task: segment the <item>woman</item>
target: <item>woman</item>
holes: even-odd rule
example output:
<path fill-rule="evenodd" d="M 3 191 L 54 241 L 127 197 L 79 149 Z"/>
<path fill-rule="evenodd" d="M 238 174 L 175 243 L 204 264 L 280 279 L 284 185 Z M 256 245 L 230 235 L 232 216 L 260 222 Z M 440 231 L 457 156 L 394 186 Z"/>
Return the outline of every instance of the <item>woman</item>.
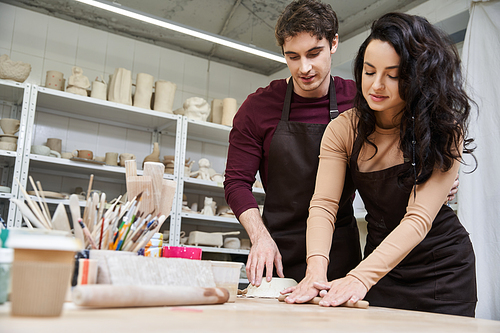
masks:
<path fill-rule="evenodd" d="M 307 274 L 298 286 L 282 291 L 290 294 L 285 301 L 289 303 L 302 303 L 317 295 L 324 296 L 319 305 L 333 306 L 366 298 L 370 305 L 469 316 L 474 316 L 476 300 L 475 257 L 468 234 L 452 210 L 443 203 L 459 169 L 462 152 L 472 153 L 472 139 L 466 139 L 470 102 L 462 86 L 459 56 L 445 35 L 423 18 L 399 13 L 389 13 L 373 23 L 371 34 L 361 46 L 354 65 L 357 92 L 354 109 L 345 112 L 329 124 L 322 142 L 315 193 L 311 202 L 307 231 Z M 331 236 L 335 228 L 335 218 L 342 189 L 344 174 L 329 171 L 343 168 L 350 173 L 367 209 L 368 232 L 364 260 L 343 278 L 326 283 L 326 266 L 336 257 L 328 257 Z"/>

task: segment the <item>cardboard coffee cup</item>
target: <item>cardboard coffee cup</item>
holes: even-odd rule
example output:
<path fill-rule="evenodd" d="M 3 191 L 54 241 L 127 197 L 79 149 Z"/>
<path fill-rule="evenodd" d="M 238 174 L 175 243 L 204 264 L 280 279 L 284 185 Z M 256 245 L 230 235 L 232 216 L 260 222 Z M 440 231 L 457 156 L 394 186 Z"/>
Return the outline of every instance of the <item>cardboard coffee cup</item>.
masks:
<path fill-rule="evenodd" d="M 74 260 L 75 252 L 81 249 L 81 243 L 73 238 L 62 236 L 60 232 L 40 232 L 35 229 L 33 231 L 16 233 L 8 237 L 7 246 L 14 249 L 14 259 L 12 267 L 11 315 L 18 316 L 52 317 L 61 315 L 62 309 L 74 266 Z"/>

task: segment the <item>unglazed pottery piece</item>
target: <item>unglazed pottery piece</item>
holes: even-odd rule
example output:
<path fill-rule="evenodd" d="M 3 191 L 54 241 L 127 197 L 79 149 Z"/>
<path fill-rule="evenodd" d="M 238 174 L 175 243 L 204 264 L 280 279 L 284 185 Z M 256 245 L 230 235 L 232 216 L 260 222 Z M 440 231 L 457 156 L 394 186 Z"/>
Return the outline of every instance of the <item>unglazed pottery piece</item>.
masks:
<path fill-rule="evenodd" d="M 4 79 L 11 80 L 22 83 L 27 79 L 31 71 L 31 65 L 27 63 L 24 63 L 20 61 L 15 62 L 11 60 L 7 54 L 3 54 L 0 58 L 0 79 Z"/>
<path fill-rule="evenodd" d="M 80 67 L 74 66 L 72 68 L 72 74 L 69 79 L 68 81 L 68 85 L 66 89 L 67 92 L 70 92 L 79 95 L 83 96 L 87 96 L 87 88 L 91 87 L 90 86 L 90 83 L 88 78 L 87 77 L 83 75 L 83 71 Z"/>
<path fill-rule="evenodd" d="M 211 118 L 211 122 L 215 123 L 220 124 L 222 123 L 223 107 L 223 100 L 219 99 L 213 99 L 212 101 L 212 105 L 211 110 L 212 108 Z"/>
<path fill-rule="evenodd" d="M 237 111 L 237 103 L 236 99 L 232 98 L 227 98 L 223 99 L 223 111 L 221 124 L 228 126 L 232 126 L 233 123 L 233 119 Z"/>
<path fill-rule="evenodd" d="M 173 106 L 176 89 L 178 85 L 168 81 L 160 80 L 156 82 L 155 87 L 154 110 L 169 113 L 173 113 Z"/>
<path fill-rule="evenodd" d="M 134 97 L 134 106 L 146 109 L 150 109 L 152 93 L 154 81 L 154 77 L 152 75 L 144 73 L 137 73 L 136 86 Z"/>
<path fill-rule="evenodd" d="M 147 162 L 160 162 L 160 157 L 159 159 L 160 154 L 160 150 L 159 147 L 158 142 L 155 142 L 154 144 L 153 151 L 150 155 L 146 156 L 143 162 L 143 164 Z"/>
<path fill-rule="evenodd" d="M 280 292 L 285 289 L 291 287 L 296 286 L 297 282 L 293 279 L 289 278 L 277 278 L 273 277 L 269 283 L 264 277 L 259 287 L 254 286 L 251 284 L 248 285 L 247 290 L 246 297 L 252 297 L 273 298 L 277 298 L 280 296 Z"/>
<path fill-rule="evenodd" d="M 203 98 L 197 97 L 191 97 L 186 100 L 183 105 L 184 115 L 189 118 L 195 120 L 206 121 L 210 112 L 210 107 L 208 103 Z"/>
<path fill-rule="evenodd" d="M 13 135 L 18 132 L 20 126 L 20 122 L 18 119 L 10 118 L 3 118 L 1 119 L 0 120 L 0 126 L 5 134 L 8 135 Z"/>
<path fill-rule="evenodd" d="M 45 87 L 57 90 L 63 91 L 64 89 L 64 82 L 63 73 L 54 70 L 51 70 L 47 71 L 46 76 Z"/>
<path fill-rule="evenodd" d="M 48 138 L 46 144 L 50 149 L 58 152 L 61 153 L 62 149 L 62 140 L 58 138 Z"/>
<path fill-rule="evenodd" d="M 108 99 L 110 101 L 128 105 L 132 105 L 132 80 L 131 71 L 124 68 L 116 68 L 114 73 L 111 77 L 109 86 Z"/>
<path fill-rule="evenodd" d="M 96 78 L 96 80 L 92 82 L 92 84 L 91 97 L 103 100 L 106 100 L 107 88 L 106 82 L 98 80 L 98 78 Z"/>

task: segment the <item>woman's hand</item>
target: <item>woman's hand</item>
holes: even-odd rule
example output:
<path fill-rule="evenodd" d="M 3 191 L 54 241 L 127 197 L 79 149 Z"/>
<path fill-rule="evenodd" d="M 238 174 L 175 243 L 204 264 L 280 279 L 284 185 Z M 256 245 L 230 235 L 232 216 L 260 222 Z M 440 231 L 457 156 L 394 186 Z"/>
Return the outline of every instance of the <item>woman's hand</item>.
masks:
<path fill-rule="evenodd" d="M 318 296 L 319 290 L 314 287 L 314 283 L 327 284 L 326 272 L 328 264 L 328 262 L 326 258 L 319 256 L 316 256 L 309 258 L 305 278 L 296 286 L 288 288 L 282 291 L 281 294 L 285 294 L 292 293 L 284 299 L 286 303 L 304 303 Z"/>
<path fill-rule="evenodd" d="M 334 280 L 328 283 L 314 283 L 314 287 L 320 290 L 319 295 L 324 298 L 318 304 L 322 306 L 337 306 L 346 302 L 355 303 L 364 298 L 368 290 L 359 280 L 351 276 L 346 276 L 346 277 Z"/>

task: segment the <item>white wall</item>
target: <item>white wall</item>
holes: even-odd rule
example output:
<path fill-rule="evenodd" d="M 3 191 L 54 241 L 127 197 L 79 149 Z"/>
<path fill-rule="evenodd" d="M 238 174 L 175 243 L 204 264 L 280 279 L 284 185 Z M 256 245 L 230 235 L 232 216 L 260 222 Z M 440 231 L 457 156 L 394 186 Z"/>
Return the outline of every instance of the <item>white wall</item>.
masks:
<path fill-rule="evenodd" d="M 31 64 L 32 70 L 26 82 L 44 86 L 46 70 L 59 70 L 67 80 L 71 74 L 72 65 L 82 67 L 85 75 L 92 81 L 98 76 L 103 76 L 107 82 L 115 68 L 122 67 L 132 71 L 133 81 L 138 73 L 149 73 L 157 79 L 168 80 L 178 85 L 173 108 L 178 109 L 187 98 L 195 96 L 204 98 L 210 102 L 214 98 L 231 97 L 237 99 L 239 105 L 243 102 L 248 94 L 269 83 L 269 77 L 229 66 L 213 62 L 209 64 L 208 60 L 178 52 L 125 37 L 91 28 L 6 4 L 0 2 L 0 54 L 7 54 L 14 61 L 23 61 Z"/>

